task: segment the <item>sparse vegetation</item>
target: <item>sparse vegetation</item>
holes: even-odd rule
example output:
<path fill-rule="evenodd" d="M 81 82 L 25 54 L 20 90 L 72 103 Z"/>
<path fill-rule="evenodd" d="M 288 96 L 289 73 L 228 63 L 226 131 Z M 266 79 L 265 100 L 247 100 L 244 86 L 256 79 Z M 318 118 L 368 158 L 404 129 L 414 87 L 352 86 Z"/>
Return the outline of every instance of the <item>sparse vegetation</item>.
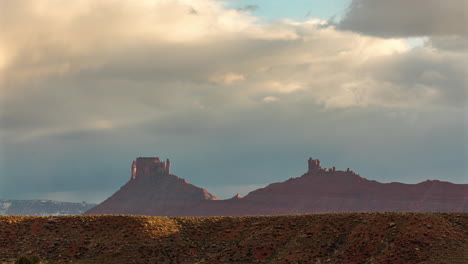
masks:
<path fill-rule="evenodd" d="M 305 215 L 236 217 L 160 217 L 115 215 L 93 216 L 28 217 L 12 216 L 0 216 L 0 263 L 15 263 L 17 256 L 27 254 L 39 256 L 44 263 L 210 263 L 396 263 L 468 263 L 468 214 L 455 213 L 338 213 Z"/>
<path fill-rule="evenodd" d="M 41 262 L 39 257 L 35 256 L 23 256 L 19 258 L 18 259 L 15 263 L 16 264 L 40 264 Z"/>

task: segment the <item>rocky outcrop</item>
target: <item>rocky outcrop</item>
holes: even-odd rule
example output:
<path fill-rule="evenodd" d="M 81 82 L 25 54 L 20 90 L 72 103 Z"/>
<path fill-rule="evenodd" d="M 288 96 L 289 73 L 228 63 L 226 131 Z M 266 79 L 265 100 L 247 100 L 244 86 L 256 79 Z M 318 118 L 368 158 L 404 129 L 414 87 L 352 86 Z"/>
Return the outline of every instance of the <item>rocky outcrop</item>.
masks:
<path fill-rule="evenodd" d="M 136 179 L 141 180 L 152 176 L 161 175 L 170 175 L 170 162 L 168 158 L 165 162 L 161 161 L 159 157 L 138 157 L 132 164 L 132 179 Z"/>
<path fill-rule="evenodd" d="M 132 163 L 130 180 L 123 187 L 102 203 L 86 213 L 89 214 L 105 214 L 109 213 L 116 214 L 182 215 L 187 208 L 199 206 L 203 201 L 218 200 L 217 198 L 206 190 L 195 186 L 189 183 L 189 182 L 174 175 L 170 174 L 170 160 L 162 161 L 157 157 L 139 157 Z"/>
<path fill-rule="evenodd" d="M 321 165 L 321 164 L 320 160 L 317 159 L 315 160 L 311 158 L 309 158 L 308 163 L 308 173 L 315 172 L 313 171 L 318 171 L 322 170 Z"/>
<path fill-rule="evenodd" d="M 88 214 L 132 214 L 166 216 L 225 216 L 248 215 L 269 215 L 338 212 L 468 212 L 468 184 L 456 184 L 439 181 L 427 181 L 417 184 L 389 183 L 381 183 L 365 179 L 349 168 L 345 171 L 338 170 L 334 167 L 330 168 L 322 168 L 320 160 L 309 158 L 308 163 L 308 171 L 300 177 L 290 179 L 284 182 L 271 184 L 265 187 L 254 191 L 243 197 L 239 195 L 227 200 L 219 200 L 207 191 L 192 185 L 176 176 L 169 173 L 169 161 L 162 162 L 157 158 L 139 158 L 132 164 L 132 175 L 130 181 L 111 197 L 88 212 Z"/>
<path fill-rule="evenodd" d="M 297 178 L 293 178 L 281 183 L 276 183 L 249 193 L 243 200 L 256 204 L 256 208 L 249 208 L 248 214 L 281 214 L 286 213 L 290 214 L 336 212 L 468 212 L 468 184 L 455 184 L 439 181 L 428 181 L 417 184 L 389 183 L 381 183 L 363 178 L 349 168 L 345 171 L 338 170 L 334 167 L 322 169 L 319 160 L 309 159 L 309 169 L 307 173 Z"/>
<path fill-rule="evenodd" d="M 239 194 L 237 194 L 231 198 L 229 199 L 232 200 L 238 200 L 243 198 L 243 196 Z"/>

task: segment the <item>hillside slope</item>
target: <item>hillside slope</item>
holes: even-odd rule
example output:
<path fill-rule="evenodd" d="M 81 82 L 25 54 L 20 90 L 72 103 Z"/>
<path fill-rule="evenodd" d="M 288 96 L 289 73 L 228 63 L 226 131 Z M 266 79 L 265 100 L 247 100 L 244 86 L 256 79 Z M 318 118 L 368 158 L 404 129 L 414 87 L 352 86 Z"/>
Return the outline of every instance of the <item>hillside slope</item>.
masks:
<path fill-rule="evenodd" d="M 54 263 L 313 263 L 459 263 L 468 263 L 468 214 L 426 213 L 343 213 L 339 214 L 321 214 L 281 216 L 176 218 L 172 217 L 128 216 L 68 216 L 44 217 L 0 216 L 0 263 L 11 263 L 19 255 L 37 255 L 47 262 Z"/>
<path fill-rule="evenodd" d="M 158 158 L 137 158 L 132 165 L 131 179 L 119 190 L 108 199 L 85 213 L 88 214 L 129 214 L 163 216 L 226 216 L 300 214 L 311 213 L 346 212 L 468 212 L 468 184 L 456 184 L 434 180 L 417 184 L 389 183 L 382 183 L 366 179 L 349 169 L 342 171 L 331 168 L 322 168 L 319 160 L 308 159 L 308 171 L 302 176 L 278 183 L 274 183 L 250 193 L 244 197 L 235 197 L 235 199 L 219 200 L 214 196 L 204 189 L 195 186 L 169 172 L 170 161 L 163 162 Z"/>

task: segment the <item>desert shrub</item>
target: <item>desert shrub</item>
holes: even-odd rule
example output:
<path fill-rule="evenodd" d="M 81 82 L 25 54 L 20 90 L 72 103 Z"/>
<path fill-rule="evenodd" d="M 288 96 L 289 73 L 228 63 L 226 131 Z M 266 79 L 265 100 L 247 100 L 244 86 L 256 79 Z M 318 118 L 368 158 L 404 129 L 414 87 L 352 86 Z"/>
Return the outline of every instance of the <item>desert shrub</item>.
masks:
<path fill-rule="evenodd" d="M 22 256 L 14 263 L 17 264 L 39 264 L 41 262 L 39 257 L 35 256 L 28 257 L 26 256 Z"/>

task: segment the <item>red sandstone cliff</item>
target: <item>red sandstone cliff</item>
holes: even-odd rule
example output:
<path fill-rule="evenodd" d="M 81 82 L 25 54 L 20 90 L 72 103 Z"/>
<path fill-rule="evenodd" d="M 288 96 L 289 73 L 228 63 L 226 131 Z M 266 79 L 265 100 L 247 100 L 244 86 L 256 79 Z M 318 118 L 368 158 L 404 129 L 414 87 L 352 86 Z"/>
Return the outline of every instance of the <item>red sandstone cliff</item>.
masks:
<path fill-rule="evenodd" d="M 170 160 L 162 162 L 159 158 L 143 158 L 141 157 L 132 162 L 131 179 L 119 190 L 106 200 L 87 212 L 87 214 L 128 214 L 151 215 L 178 215 L 182 214 L 186 208 L 196 206 L 205 201 L 218 199 L 214 196 L 204 189 L 197 187 L 174 175 L 170 174 Z"/>
<path fill-rule="evenodd" d="M 300 177 L 290 179 L 284 182 L 271 184 L 267 187 L 256 190 L 244 197 L 236 196 L 227 200 L 219 200 L 204 189 L 199 188 L 176 176 L 170 174 L 170 161 L 162 162 L 157 158 L 139 158 L 132 164 L 132 175 L 130 181 L 108 199 L 88 212 L 86 214 L 133 214 L 171 216 L 215 216 L 292 214 L 326 212 L 468 212 L 468 184 L 453 184 L 448 182 L 434 181 L 426 181 L 418 184 L 382 183 L 365 179 L 349 169 L 345 171 L 339 171 L 334 168 L 322 168 L 319 160 L 308 159 L 308 171 Z"/>

